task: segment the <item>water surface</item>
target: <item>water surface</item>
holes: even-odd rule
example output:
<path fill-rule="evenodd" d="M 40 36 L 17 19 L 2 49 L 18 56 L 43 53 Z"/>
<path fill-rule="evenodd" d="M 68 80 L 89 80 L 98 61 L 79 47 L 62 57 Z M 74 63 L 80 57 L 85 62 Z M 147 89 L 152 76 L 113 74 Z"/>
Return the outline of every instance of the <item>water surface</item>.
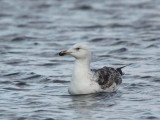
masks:
<path fill-rule="evenodd" d="M 117 0 L 119 1 L 107 0 L 105 1 L 99 0 L 16 0 L 1 0 L 0 3 L 0 75 L 0 120 L 73 120 L 86 120 L 90 119 L 99 120 L 159 120 L 160 118 L 160 69 L 160 5 L 160 0 L 133 0 Z M 122 70 L 126 73 L 123 77 L 123 83 L 120 88 L 116 93 L 103 93 L 78 96 L 70 96 L 67 91 L 73 66 L 74 59 L 68 56 L 63 57 L 59 57 L 57 53 L 70 47 L 74 44 L 80 42 L 88 42 L 93 45 L 92 52 L 93 50 L 92 68 L 99 68 L 105 66 L 118 67 L 122 65 L 133 63 Z"/>

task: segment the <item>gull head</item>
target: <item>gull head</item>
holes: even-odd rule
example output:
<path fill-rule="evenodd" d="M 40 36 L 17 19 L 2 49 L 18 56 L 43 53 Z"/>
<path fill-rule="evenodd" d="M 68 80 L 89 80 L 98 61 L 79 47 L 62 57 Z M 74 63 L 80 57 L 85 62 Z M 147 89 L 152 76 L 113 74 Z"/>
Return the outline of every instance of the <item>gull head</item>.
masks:
<path fill-rule="evenodd" d="M 70 55 L 76 58 L 77 59 L 85 59 L 89 58 L 90 60 L 91 56 L 91 52 L 90 49 L 87 44 L 88 43 L 78 43 L 74 45 L 69 49 L 64 51 L 62 51 L 58 54 L 61 56 L 68 55 Z"/>

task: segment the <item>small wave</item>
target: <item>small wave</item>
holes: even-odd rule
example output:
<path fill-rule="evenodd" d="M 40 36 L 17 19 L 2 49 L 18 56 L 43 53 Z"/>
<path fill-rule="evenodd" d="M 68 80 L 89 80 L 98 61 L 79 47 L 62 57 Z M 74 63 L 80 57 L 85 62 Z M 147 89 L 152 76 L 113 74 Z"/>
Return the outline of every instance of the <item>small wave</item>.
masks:
<path fill-rule="evenodd" d="M 92 10 L 94 8 L 92 6 L 88 5 L 80 5 L 82 6 L 78 6 L 72 10 L 84 10 L 82 11 Z"/>
<path fill-rule="evenodd" d="M 15 73 L 4 74 L 3 76 L 10 76 L 19 75 L 20 73 L 19 72 L 15 72 Z"/>
<path fill-rule="evenodd" d="M 110 51 L 109 53 L 122 53 L 127 51 L 129 49 L 125 48 L 121 48 L 119 49 Z"/>
<path fill-rule="evenodd" d="M 21 37 L 16 37 L 11 40 L 13 42 L 18 42 L 27 40 L 36 39 L 33 37 L 29 37 L 23 36 Z"/>
<path fill-rule="evenodd" d="M 152 78 L 152 76 L 142 76 L 141 78 L 145 79 L 148 78 Z"/>
<path fill-rule="evenodd" d="M 20 59 L 12 59 L 7 61 L 4 63 L 9 64 L 18 64 L 24 62 L 26 62 Z"/>
<path fill-rule="evenodd" d="M 25 82 L 19 81 L 15 84 L 18 86 L 27 86 L 29 85 Z"/>
<path fill-rule="evenodd" d="M 45 67 L 51 66 L 55 66 L 60 64 L 58 63 L 41 63 L 43 64 L 38 64 L 38 66 L 47 66 Z"/>
<path fill-rule="evenodd" d="M 147 48 L 159 48 L 159 46 L 155 44 L 152 44 L 146 47 Z"/>
<path fill-rule="evenodd" d="M 12 82 L 10 81 L 0 81 L 0 84 L 12 84 Z"/>
<path fill-rule="evenodd" d="M 132 28 L 134 26 L 127 24 L 122 24 L 114 23 L 109 25 L 107 25 L 111 28 Z"/>
<path fill-rule="evenodd" d="M 98 42 L 106 40 L 106 38 L 94 38 L 89 41 L 93 42 Z"/>
<path fill-rule="evenodd" d="M 53 80 L 53 83 L 69 83 L 70 81 L 58 80 Z"/>
<path fill-rule="evenodd" d="M 158 38 L 152 38 L 144 40 L 142 41 L 159 41 L 160 40 L 159 36 Z"/>
<path fill-rule="evenodd" d="M 33 75 L 32 75 L 28 77 L 23 78 L 23 80 L 32 79 L 43 77 L 40 75 L 35 75 L 37 74 Z"/>
<path fill-rule="evenodd" d="M 113 45 L 121 45 L 122 44 L 123 45 L 127 43 L 127 41 L 119 41 L 112 44 Z"/>
<path fill-rule="evenodd" d="M 6 87 L 8 88 L 2 88 L 8 90 L 9 90 L 13 91 L 11 90 L 16 91 L 28 91 L 28 89 L 15 88 L 11 87 Z"/>

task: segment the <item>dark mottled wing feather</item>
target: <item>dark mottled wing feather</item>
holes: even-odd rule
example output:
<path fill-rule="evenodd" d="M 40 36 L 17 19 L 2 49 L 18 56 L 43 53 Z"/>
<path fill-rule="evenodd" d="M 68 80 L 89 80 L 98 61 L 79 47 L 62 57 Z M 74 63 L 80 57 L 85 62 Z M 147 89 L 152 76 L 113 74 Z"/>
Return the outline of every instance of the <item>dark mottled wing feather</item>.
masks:
<path fill-rule="evenodd" d="M 100 69 L 95 70 L 97 69 L 93 69 L 92 72 L 93 70 L 95 77 L 96 75 L 97 80 L 96 80 L 103 90 L 104 89 L 108 88 L 114 83 L 116 83 L 116 85 L 120 85 L 122 83 L 121 74 L 116 69 L 109 67 L 104 67 Z"/>

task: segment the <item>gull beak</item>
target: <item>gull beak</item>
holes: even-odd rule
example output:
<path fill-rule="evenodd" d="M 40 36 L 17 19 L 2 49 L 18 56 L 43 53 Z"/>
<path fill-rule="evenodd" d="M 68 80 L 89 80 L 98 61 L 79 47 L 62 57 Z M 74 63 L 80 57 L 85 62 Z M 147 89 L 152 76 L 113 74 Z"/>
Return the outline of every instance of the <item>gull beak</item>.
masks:
<path fill-rule="evenodd" d="M 71 54 L 73 52 L 69 52 L 66 50 L 64 51 L 62 51 L 58 54 L 61 56 L 68 55 L 66 54 Z"/>

